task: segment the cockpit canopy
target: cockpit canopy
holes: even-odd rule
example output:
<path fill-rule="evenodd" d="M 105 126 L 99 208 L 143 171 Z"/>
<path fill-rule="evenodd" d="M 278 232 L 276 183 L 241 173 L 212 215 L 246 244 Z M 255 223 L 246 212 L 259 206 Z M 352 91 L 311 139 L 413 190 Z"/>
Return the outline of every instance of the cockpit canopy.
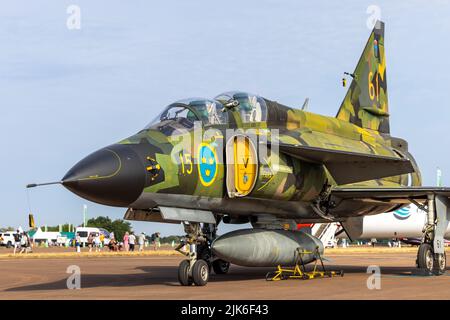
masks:
<path fill-rule="evenodd" d="M 228 125 L 229 121 L 228 117 L 232 116 L 234 119 L 233 123 L 253 123 L 267 121 L 267 106 L 265 100 L 261 97 L 249 93 L 234 91 L 221 93 L 213 100 L 202 98 L 192 98 L 180 100 L 171 104 L 155 119 L 148 125 L 144 129 L 148 129 L 157 125 L 161 129 L 168 125 L 174 130 L 178 128 L 193 128 L 195 122 L 200 120 L 203 125 Z"/>
<path fill-rule="evenodd" d="M 246 123 L 259 122 L 267 121 L 267 106 L 265 100 L 261 97 L 250 93 L 235 91 L 229 91 L 221 94 L 215 97 L 215 100 L 220 101 L 221 103 L 226 105 L 234 103 L 234 107 L 229 108 L 234 113 L 238 113 L 242 122 L 242 123 Z"/>
<path fill-rule="evenodd" d="M 193 127 L 195 121 L 201 121 L 203 125 L 208 125 L 227 124 L 228 120 L 228 116 L 225 107 L 220 102 L 202 98 L 190 98 L 188 99 L 183 99 L 171 104 L 154 120 L 145 128 L 149 128 L 158 123 L 162 123 L 170 120 L 178 122 L 185 127 L 189 128 Z"/>

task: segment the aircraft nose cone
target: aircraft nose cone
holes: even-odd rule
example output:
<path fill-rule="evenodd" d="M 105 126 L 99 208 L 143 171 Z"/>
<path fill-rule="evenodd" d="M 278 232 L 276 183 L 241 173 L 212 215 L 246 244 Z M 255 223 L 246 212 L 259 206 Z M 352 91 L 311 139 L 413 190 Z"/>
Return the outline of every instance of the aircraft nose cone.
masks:
<path fill-rule="evenodd" d="M 142 192 L 145 185 L 146 177 L 146 170 L 138 155 L 133 149 L 133 145 L 121 145 L 117 144 L 99 150 L 91 154 L 79 162 L 69 170 L 62 180 L 63 185 L 68 189 L 78 195 L 88 200 L 102 204 L 113 206 L 126 207 L 137 199 Z"/>

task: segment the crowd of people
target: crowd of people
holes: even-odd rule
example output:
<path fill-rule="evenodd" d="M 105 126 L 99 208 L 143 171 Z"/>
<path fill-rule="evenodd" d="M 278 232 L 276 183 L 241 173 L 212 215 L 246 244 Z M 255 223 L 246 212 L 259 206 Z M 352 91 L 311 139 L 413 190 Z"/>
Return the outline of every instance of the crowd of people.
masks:
<path fill-rule="evenodd" d="M 89 249 L 89 253 L 95 250 L 95 252 L 101 251 L 101 248 L 103 248 L 105 240 L 105 237 L 103 233 L 90 233 L 87 239 L 87 245 Z M 79 234 L 77 234 L 75 238 L 75 244 L 76 250 L 77 252 L 81 252 L 81 247 L 83 244 L 81 240 L 81 238 Z"/>
<path fill-rule="evenodd" d="M 101 248 L 108 247 L 109 251 L 120 251 L 133 252 L 137 249 L 139 252 L 144 251 L 145 244 L 149 242 L 145 233 L 143 232 L 136 236 L 133 232 L 125 232 L 122 241 L 119 241 L 115 236 L 113 232 L 111 232 L 107 244 L 105 237 L 102 233 L 89 233 L 86 244 L 89 249 L 89 252 L 95 251 L 96 252 L 101 251 Z M 153 234 L 152 233 L 150 242 L 153 246 L 153 250 L 158 250 L 161 245 L 160 240 L 160 234 L 161 233 L 157 232 Z M 77 252 L 81 252 L 81 248 L 83 244 L 79 235 L 77 235 L 75 239 L 75 244 Z"/>
<path fill-rule="evenodd" d="M 154 250 L 158 250 L 161 246 L 160 239 L 160 232 L 155 232 L 148 238 L 144 232 L 137 235 L 132 232 L 126 232 L 120 242 L 115 236 L 112 231 L 107 239 L 104 234 L 100 232 L 88 234 L 87 240 L 83 242 L 79 234 L 76 234 L 75 238 L 71 240 L 71 244 L 75 247 L 77 252 L 81 252 L 81 247 L 88 247 L 89 252 L 98 252 L 102 250 L 102 248 L 107 247 L 111 251 L 124 251 L 128 252 L 139 251 L 139 252 L 144 251 L 145 246 L 152 245 Z M 13 253 L 29 253 L 33 251 L 33 241 L 27 232 L 25 232 L 19 227 L 13 235 L 13 240 L 11 244 L 13 248 Z M 0 233 L 0 243 L 3 243 L 2 235 Z"/>
<path fill-rule="evenodd" d="M 123 242 L 118 242 L 115 238 L 113 232 L 110 237 L 109 247 L 110 251 L 131 251 L 131 252 L 135 251 L 137 244 L 138 248 L 138 251 L 143 251 L 147 240 L 147 237 L 144 232 L 140 233 L 137 237 L 133 232 L 126 232 L 123 237 Z M 161 233 L 157 232 L 151 235 L 151 242 L 154 246 L 154 250 L 158 250 L 160 246 L 160 234 Z"/>

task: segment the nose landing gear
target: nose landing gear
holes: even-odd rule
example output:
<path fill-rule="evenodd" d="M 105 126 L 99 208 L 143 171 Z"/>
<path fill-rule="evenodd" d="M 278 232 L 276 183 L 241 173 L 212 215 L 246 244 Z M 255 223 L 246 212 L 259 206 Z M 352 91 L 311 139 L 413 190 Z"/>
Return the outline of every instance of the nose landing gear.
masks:
<path fill-rule="evenodd" d="M 200 223 L 194 223 L 186 222 L 184 225 L 186 236 L 185 240 L 175 249 L 189 258 L 182 261 L 179 266 L 178 273 L 178 277 L 179 283 L 183 286 L 189 286 L 193 284 L 197 286 L 205 286 L 208 282 L 211 269 L 212 268 L 216 274 L 224 274 L 228 272 L 229 268 L 229 263 L 220 259 L 214 259 L 210 246 L 216 235 L 216 225 L 208 224 L 205 224 L 202 229 Z M 186 243 L 189 247 L 189 252 L 187 253 L 180 250 Z"/>
<path fill-rule="evenodd" d="M 200 286 L 205 286 L 209 279 L 209 271 L 210 269 L 208 264 L 205 260 L 201 259 L 201 255 L 199 251 L 204 252 L 204 246 L 207 245 L 207 239 L 203 233 L 200 223 L 192 223 L 186 222 L 184 224 L 184 228 L 187 235 L 184 242 L 183 242 L 175 249 L 189 258 L 181 262 L 178 271 L 178 280 L 182 286 L 189 286 L 193 284 Z M 189 253 L 186 253 L 180 250 L 186 243 L 189 247 Z M 198 250 L 198 246 L 202 248 L 202 250 Z"/>

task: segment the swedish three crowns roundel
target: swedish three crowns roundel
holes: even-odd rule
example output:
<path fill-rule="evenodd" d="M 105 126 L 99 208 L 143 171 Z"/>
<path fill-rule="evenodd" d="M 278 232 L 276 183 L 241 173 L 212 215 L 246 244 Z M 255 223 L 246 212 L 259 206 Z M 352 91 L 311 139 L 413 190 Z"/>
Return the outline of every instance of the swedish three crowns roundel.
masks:
<path fill-rule="evenodd" d="M 204 143 L 199 145 L 198 154 L 198 167 L 199 177 L 201 182 L 203 186 L 208 186 L 212 185 L 216 178 L 218 171 L 218 160 L 217 155 L 214 149 L 208 144 Z"/>

